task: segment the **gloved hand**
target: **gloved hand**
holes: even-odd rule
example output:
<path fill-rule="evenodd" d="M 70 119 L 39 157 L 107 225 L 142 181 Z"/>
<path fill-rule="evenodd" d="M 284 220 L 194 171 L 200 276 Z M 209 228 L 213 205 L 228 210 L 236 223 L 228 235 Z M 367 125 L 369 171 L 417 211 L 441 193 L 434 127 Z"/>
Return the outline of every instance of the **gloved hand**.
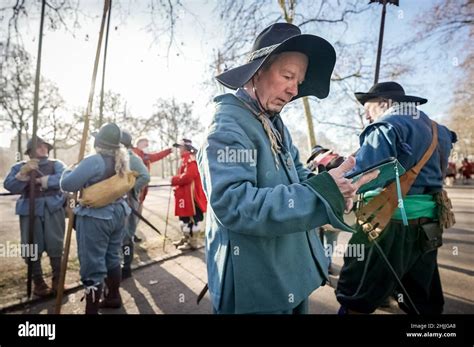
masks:
<path fill-rule="evenodd" d="M 25 163 L 21 168 L 20 171 L 20 175 L 23 176 L 27 176 L 31 171 L 36 170 L 39 168 L 39 164 L 38 166 L 39 160 L 37 159 L 31 159 Z"/>

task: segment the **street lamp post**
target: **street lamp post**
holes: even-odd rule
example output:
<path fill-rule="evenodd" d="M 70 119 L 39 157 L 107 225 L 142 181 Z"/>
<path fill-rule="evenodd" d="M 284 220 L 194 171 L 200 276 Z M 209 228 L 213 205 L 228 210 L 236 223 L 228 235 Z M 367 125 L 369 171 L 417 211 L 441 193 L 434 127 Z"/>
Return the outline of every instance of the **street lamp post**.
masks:
<path fill-rule="evenodd" d="M 395 6 L 399 6 L 399 0 L 370 0 L 369 4 L 372 3 L 379 3 L 383 5 L 382 12 L 381 22 L 379 36 L 378 47 L 377 52 L 376 65 L 374 83 L 375 84 L 378 82 L 379 76 L 380 65 L 382 48 L 384 29 L 385 19 L 386 9 L 386 5 L 389 3 L 395 5 Z"/>

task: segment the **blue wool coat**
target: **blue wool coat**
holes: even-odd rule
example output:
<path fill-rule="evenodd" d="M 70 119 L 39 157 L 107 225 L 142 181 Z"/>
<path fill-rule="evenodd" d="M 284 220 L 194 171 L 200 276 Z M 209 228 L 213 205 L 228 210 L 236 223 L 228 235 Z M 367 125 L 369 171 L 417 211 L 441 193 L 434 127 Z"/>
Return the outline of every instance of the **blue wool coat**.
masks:
<path fill-rule="evenodd" d="M 281 122 L 284 148 L 278 157 L 279 165 L 277 169 L 269 140 L 260 122 L 245 104 L 233 94 L 225 94 L 215 98 L 216 112 L 209 128 L 205 144 L 198 154 L 198 162 L 204 188 L 208 201 L 208 209 L 206 225 L 206 255 L 208 275 L 208 283 L 214 309 L 217 313 L 260 313 L 292 310 L 326 281 L 328 262 L 321 244 L 313 229 L 324 224 L 331 224 L 343 230 L 350 230 L 342 221 L 344 200 L 335 183 L 329 174 L 314 175 L 301 164 L 298 152 L 287 129 Z"/>
<path fill-rule="evenodd" d="M 104 160 L 100 154 L 93 154 L 84 158 L 73 170 L 69 169 L 65 170 L 60 181 L 60 185 L 61 189 L 67 192 L 74 192 L 98 182 L 101 180 L 106 171 L 106 165 Z M 85 206 L 79 205 L 75 207 L 74 212 L 77 216 L 86 216 L 108 220 L 112 219 L 115 212 L 114 211 L 120 204 L 125 210 L 127 216 L 131 211 L 124 199 L 119 199 L 116 201 L 103 207 L 97 208 L 92 208 Z"/>
<path fill-rule="evenodd" d="M 421 111 L 413 115 L 407 115 L 399 107 L 392 107 L 379 119 L 368 126 L 360 135 L 360 148 L 356 155 L 356 165 L 354 171 L 363 170 L 389 157 L 396 157 L 403 167 L 407 170 L 415 166 L 428 148 L 432 140 L 431 119 Z M 433 154 L 422 169 L 407 195 L 433 193 L 442 191 L 443 181 L 443 172 L 447 169 L 449 156 L 453 145 L 457 140 L 456 134 L 438 123 L 438 145 Z"/>
<path fill-rule="evenodd" d="M 35 216 L 44 216 L 44 209 L 48 208 L 51 213 L 53 213 L 63 208 L 65 197 L 63 194 L 59 193 L 55 195 L 35 198 Z M 29 181 L 18 181 L 15 177 L 26 162 L 26 160 L 13 165 L 10 171 L 4 181 L 4 188 L 12 193 L 19 194 L 23 192 L 29 183 Z M 48 158 L 41 158 L 40 165 L 46 161 L 54 161 L 54 174 L 49 175 L 47 182 L 48 189 L 59 189 L 59 182 L 62 174 L 65 169 L 65 165 L 62 161 Z M 16 201 L 16 214 L 22 216 L 29 216 L 29 199 L 21 197 Z"/>

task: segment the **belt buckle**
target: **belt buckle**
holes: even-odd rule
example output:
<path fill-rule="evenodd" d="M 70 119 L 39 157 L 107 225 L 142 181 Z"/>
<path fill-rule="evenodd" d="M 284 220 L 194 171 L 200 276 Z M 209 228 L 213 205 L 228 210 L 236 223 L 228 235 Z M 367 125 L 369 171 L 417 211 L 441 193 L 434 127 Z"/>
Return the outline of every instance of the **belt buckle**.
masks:
<path fill-rule="evenodd" d="M 380 235 L 380 231 L 376 230 L 378 229 L 373 229 L 375 230 L 371 230 L 368 234 L 368 237 L 370 241 L 373 241 L 377 239 Z"/>
<path fill-rule="evenodd" d="M 381 230 L 378 230 L 372 223 L 368 222 L 362 225 L 363 231 L 367 234 L 369 241 L 373 241 L 377 239 L 380 236 Z"/>
<path fill-rule="evenodd" d="M 367 234 L 374 230 L 375 229 L 373 225 L 369 222 L 365 222 L 367 223 L 362 224 L 362 228 L 365 233 Z"/>

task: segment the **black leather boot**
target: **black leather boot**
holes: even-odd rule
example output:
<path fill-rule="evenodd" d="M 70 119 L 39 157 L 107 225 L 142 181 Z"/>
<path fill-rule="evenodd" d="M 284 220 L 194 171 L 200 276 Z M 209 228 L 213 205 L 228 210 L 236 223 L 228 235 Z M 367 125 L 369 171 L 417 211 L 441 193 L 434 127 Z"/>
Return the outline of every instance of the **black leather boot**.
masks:
<path fill-rule="evenodd" d="M 57 293 L 58 289 L 59 280 L 61 267 L 61 257 L 50 257 L 50 263 L 52 270 L 52 289 L 53 293 Z"/>
<path fill-rule="evenodd" d="M 101 283 L 100 285 L 94 286 L 87 286 L 85 289 L 86 306 L 85 310 L 85 314 L 98 314 L 99 308 L 100 299 L 102 292 L 103 285 Z"/>
<path fill-rule="evenodd" d="M 51 295 L 52 293 L 51 289 L 48 286 L 44 280 L 42 276 L 41 277 L 37 277 L 33 278 L 33 294 L 39 297 L 46 297 Z"/>
<path fill-rule="evenodd" d="M 37 260 L 32 262 L 32 270 L 33 290 L 33 294 L 39 297 L 46 297 L 51 295 L 51 290 L 48 286 L 44 280 L 43 275 L 41 264 L 41 260 L 39 259 Z"/>
<path fill-rule="evenodd" d="M 122 305 L 122 301 L 119 290 L 120 286 L 121 278 L 121 267 L 119 266 L 109 271 L 105 280 L 106 288 L 104 292 L 104 298 L 100 304 L 100 308 L 120 308 Z"/>

